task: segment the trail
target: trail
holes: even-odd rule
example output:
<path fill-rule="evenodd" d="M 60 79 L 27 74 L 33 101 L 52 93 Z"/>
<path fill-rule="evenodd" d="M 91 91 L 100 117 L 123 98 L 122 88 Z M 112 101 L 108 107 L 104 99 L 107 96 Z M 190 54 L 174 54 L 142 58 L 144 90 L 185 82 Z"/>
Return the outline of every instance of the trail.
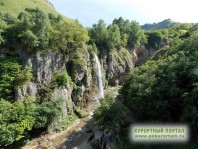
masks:
<path fill-rule="evenodd" d="M 94 132 L 95 134 L 95 139 L 100 138 L 102 134 L 102 133 L 96 125 L 94 124 L 93 119 L 90 115 L 89 117 L 78 119 L 64 131 L 58 133 L 48 134 L 44 135 L 29 142 L 28 144 L 21 148 L 22 149 L 92 149 L 89 143 L 87 143 L 88 138 L 89 138 L 92 133 L 90 132 Z M 116 87 L 112 88 L 108 88 L 108 90 L 106 92 L 107 94 L 110 93 L 115 97 L 118 95 L 118 91 L 119 87 Z M 125 111 L 126 111 L 125 116 L 128 118 L 126 119 L 130 121 L 134 120 L 131 118 L 131 111 L 125 107 L 126 108 Z M 120 106 L 124 106 L 123 105 L 119 100 L 117 101 Z M 91 103 L 94 104 L 96 103 Z"/>

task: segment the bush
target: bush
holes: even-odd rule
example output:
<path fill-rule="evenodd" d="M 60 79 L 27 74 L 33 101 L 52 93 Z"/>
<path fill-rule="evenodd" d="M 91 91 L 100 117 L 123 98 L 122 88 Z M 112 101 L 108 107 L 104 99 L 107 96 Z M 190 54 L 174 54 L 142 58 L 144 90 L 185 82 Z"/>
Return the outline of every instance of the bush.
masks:
<path fill-rule="evenodd" d="M 27 84 L 28 84 L 32 77 L 31 67 L 30 69 L 30 67 L 26 67 L 22 70 L 21 71 L 19 74 L 18 73 L 14 80 L 14 82 L 15 88 L 19 88 Z"/>
<path fill-rule="evenodd" d="M 76 107 L 75 110 L 76 115 L 80 118 L 84 118 L 88 116 L 90 114 L 88 112 L 84 111 L 81 109 L 79 108 L 81 107 Z"/>
<path fill-rule="evenodd" d="M 19 101 L 14 103 L 13 104 L 9 102 L 2 99 L 0 101 L 0 105 L 3 107 L 5 107 L 0 110 L 0 117 L 2 118 L 0 122 L 0 146 L 6 146 L 11 144 L 16 141 L 18 141 L 27 136 L 28 131 L 30 131 L 35 123 L 35 112 L 36 106 L 35 102 L 31 99 L 23 101 Z"/>
<path fill-rule="evenodd" d="M 0 106 L 2 107 L 0 110 L 0 146 L 6 146 L 18 141 L 20 141 L 28 137 L 30 134 L 29 132 L 34 129 L 42 128 L 46 129 L 51 123 L 54 117 L 58 116 L 60 113 L 61 109 L 60 105 L 61 105 L 60 101 L 52 101 L 46 102 L 42 104 L 37 104 L 35 100 L 31 98 L 28 98 L 23 101 L 18 101 L 14 103 L 11 103 L 2 99 L 0 101 Z"/>
<path fill-rule="evenodd" d="M 61 112 L 61 101 L 47 101 L 49 102 L 45 102 L 37 106 L 36 113 L 35 118 L 36 116 L 36 125 L 35 123 L 34 128 L 47 128 L 48 125 L 52 123 L 54 117 L 58 116 Z"/>
<path fill-rule="evenodd" d="M 167 55 L 156 61 L 150 61 L 135 70 L 134 74 L 129 75 L 128 79 L 127 79 L 125 84 L 121 90 L 121 92 L 125 100 L 125 104 L 132 109 L 135 117 L 138 121 L 149 122 L 180 122 L 192 124 L 191 125 L 193 132 L 197 131 L 198 117 L 197 90 L 198 92 L 198 72 L 197 74 L 198 67 L 197 63 L 198 55 L 198 45 L 197 43 L 198 39 L 198 35 L 193 35 L 187 39 L 180 45 L 170 50 Z M 192 133 L 194 141 L 198 136 L 198 134 Z"/>
<path fill-rule="evenodd" d="M 23 68 L 22 65 L 19 64 L 19 62 L 18 58 L 14 57 L 7 57 L 5 58 L 0 58 L 0 98 L 2 98 L 8 100 L 13 100 L 14 98 L 14 89 L 17 88 L 21 87 L 25 85 L 29 82 L 32 77 L 31 69 L 28 67 Z"/>
<path fill-rule="evenodd" d="M 52 79 L 52 86 L 55 87 L 63 87 L 68 88 L 66 87 L 70 84 L 74 86 L 72 87 L 75 87 L 75 85 L 72 81 L 69 75 L 68 75 L 66 71 L 62 71 L 62 72 L 55 73 Z"/>
<path fill-rule="evenodd" d="M 115 99 L 108 95 L 106 95 L 101 101 L 101 106 L 97 109 L 95 111 L 93 116 L 94 120 L 97 125 L 105 127 L 103 128 L 105 129 L 112 130 L 116 130 L 120 123 L 122 122 L 123 118 L 123 110 L 115 101 Z"/>

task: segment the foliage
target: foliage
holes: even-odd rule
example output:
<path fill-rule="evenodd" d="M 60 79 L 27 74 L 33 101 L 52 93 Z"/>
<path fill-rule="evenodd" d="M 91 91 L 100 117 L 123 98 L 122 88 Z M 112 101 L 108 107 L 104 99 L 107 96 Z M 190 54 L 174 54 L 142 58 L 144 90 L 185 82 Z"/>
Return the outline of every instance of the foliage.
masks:
<path fill-rule="evenodd" d="M 118 48 L 119 49 L 121 45 L 121 37 L 119 27 L 115 24 L 111 25 L 109 25 L 107 29 L 108 30 L 107 45 L 108 49 Z"/>
<path fill-rule="evenodd" d="M 129 38 L 127 43 L 127 47 L 128 47 L 130 48 L 135 46 L 136 45 L 143 44 L 147 42 L 146 39 L 146 37 L 144 35 L 143 29 L 142 31 L 139 25 L 140 24 L 135 21 L 132 21 L 131 24 L 131 29 L 129 31 Z"/>
<path fill-rule="evenodd" d="M 4 17 L 3 13 L 0 17 L 0 43 L 3 43 L 5 48 L 14 51 L 21 49 L 26 52 L 30 54 L 44 51 L 52 49 L 55 50 L 60 50 L 61 53 L 67 54 L 74 50 L 78 48 L 82 48 L 83 46 L 89 39 L 87 30 L 83 28 L 81 24 L 76 21 L 71 21 L 63 17 L 54 15 L 53 13 L 47 14 L 38 8 L 34 9 L 30 8 L 27 8 L 19 14 L 17 19 L 13 19 L 10 17 Z M 4 27 L 4 22 L 6 23 L 7 27 Z M 10 18 L 10 21 L 6 18 Z"/>
<path fill-rule="evenodd" d="M 35 112 L 36 112 L 35 118 L 36 116 L 36 122 L 34 126 L 34 128 L 47 128 L 48 125 L 52 123 L 53 118 L 59 115 L 61 110 L 61 102 L 63 101 L 59 100 L 61 101 L 51 101 L 45 102 L 41 104 L 39 104 Z"/>
<path fill-rule="evenodd" d="M 15 88 L 24 86 L 25 85 L 31 80 L 32 76 L 31 68 L 30 67 L 26 67 L 20 71 L 17 75 L 14 80 L 14 84 Z"/>
<path fill-rule="evenodd" d="M 156 49 L 159 49 L 159 47 L 162 41 L 162 36 L 161 32 L 157 31 L 153 31 L 151 32 L 146 32 L 147 39 L 147 43 L 146 46 L 149 47 Z"/>
<path fill-rule="evenodd" d="M 34 0 L 28 1 L 30 0 L 25 0 L 22 2 L 19 0 L 8 0 L 10 1 L 5 0 L 1 0 L 0 9 L 3 12 L 9 12 L 10 14 L 11 15 L 15 17 L 16 18 L 19 14 L 22 11 L 26 8 L 30 8 L 34 9 L 38 7 L 38 8 L 42 10 L 47 14 L 47 13 L 51 13 L 55 15 L 59 15 L 58 14 L 54 8 L 52 4 L 47 1 L 43 0 Z"/>
<path fill-rule="evenodd" d="M 86 55 L 85 54 L 86 52 L 84 48 L 80 48 L 80 49 L 73 51 L 70 53 L 70 61 L 68 63 L 69 65 L 68 70 L 69 68 L 68 74 L 71 76 L 72 80 L 75 80 L 77 76 L 79 70 L 80 70 L 86 66 L 87 64 L 86 57 L 85 57 Z"/>
<path fill-rule="evenodd" d="M 122 47 L 132 48 L 133 47 L 137 45 L 146 43 L 146 37 L 144 35 L 143 29 L 142 31 L 139 25 L 136 21 L 131 21 L 131 22 L 128 20 L 124 20 L 121 16 L 119 19 L 115 19 L 113 20 L 113 24 L 119 25 L 117 26 L 119 27 L 122 41 Z"/>
<path fill-rule="evenodd" d="M 10 13 L 6 12 L 5 13 L 1 12 L 0 13 L 0 20 L 4 21 L 7 25 L 14 24 L 16 22 L 16 18 L 13 17 Z"/>
<path fill-rule="evenodd" d="M 6 27 L 6 25 L 5 20 L 4 22 L 1 18 L 0 20 L 0 47 L 4 44 L 5 40 L 4 42 L 4 38 L 2 34 Z"/>
<path fill-rule="evenodd" d="M 27 138 L 29 135 L 29 133 L 32 129 L 45 128 L 51 123 L 53 118 L 59 115 L 60 111 L 60 107 L 61 101 L 52 101 L 46 102 L 42 104 L 37 104 L 35 100 L 31 98 L 28 98 L 23 101 L 18 101 L 14 103 L 11 103 L 2 99 L 0 100 L 0 104 L 2 108 L 0 110 L 0 146 L 6 146 L 11 144 L 14 142 L 19 141 L 24 138 Z"/>
<path fill-rule="evenodd" d="M 186 39 L 178 45 L 170 49 L 168 53 L 160 59 L 156 61 L 148 61 L 145 65 L 140 67 L 135 70 L 134 74 L 130 74 L 125 84 L 121 90 L 122 96 L 123 94 L 125 100 L 125 104 L 132 109 L 135 117 L 139 121 L 150 121 L 183 122 L 189 123 L 194 131 L 198 130 L 197 129 L 198 117 L 197 93 L 198 71 L 197 63 L 198 55 L 198 37 L 196 33 L 193 33 L 190 37 Z M 192 133 L 195 141 L 197 137 L 196 134 Z"/>
<path fill-rule="evenodd" d="M 55 73 L 52 78 L 52 83 L 53 87 L 56 87 L 54 88 L 59 87 L 66 87 L 69 85 L 67 84 L 75 85 L 72 81 L 70 77 L 70 75 L 69 77 L 66 71 L 62 71 L 62 72 Z"/>
<path fill-rule="evenodd" d="M 80 118 L 84 118 L 88 116 L 90 114 L 88 112 L 84 111 L 82 111 L 84 110 L 79 108 L 81 107 L 76 107 L 75 110 L 76 115 Z"/>
<path fill-rule="evenodd" d="M 76 49 L 82 47 L 84 43 L 86 43 L 89 39 L 87 30 L 84 29 L 79 23 L 75 22 L 68 22 L 64 20 L 61 21 L 54 25 L 52 32 L 52 37 L 50 46 L 60 49 L 60 50 L 65 53 L 74 52 L 72 51 Z"/>
<path fill-rule="evenodd" d="M 20 101 L 13 103 L 13 104 L 9 102 L 2 99 L 1 98 L 0 103 L 3 108 L 2 110 L 1 108 L 0 114 L 2 118 L 0 124 L 0 146 L 6 146 L 25 137 L 27 137 L 27 132 L 30 131 L 35 123 L 35 121 L 34 112 L 36 107 L 34 101 L 30 100 L 32 99 L 28 100 L 24 101 L 25 102 Z"/>
<path fill-rule="evenodd" d="M 119 19 L 114 19 L 113 23 L 108 26 L 107 27 L 104 21 L 105 20 L 100 20 L 99 19 L 98 24 L 94 24 L 92 28 L 89 28 L 89 33 L 90 37 L 91 37 L 89 42 L 92 46 L 94 43 L 99 51 L 99 55 L 102 56 L 109 53 L 113 49 L 119 50 L 119 49 L 123 48 L 127 48 L 129 49 L 134 47 L 137 45 L 143 44 L 147 42 L 146 36 L 145 36 L 143 31 L 140 27 L 138 23 L 135 21 L 124 20 L 121 16 Z"/>
<path fill-rule="evenodd" d="M 49 86 L 45 86 L 41 87 L 41 88 L 37 95 L 38 102 L 41 103 L 48 101 L 52 100 L 51 99 L 52 94 L 53 92 L 53 88 L 55 88 L 51 85 L 47 85 Z"/>
<path fill-rule="evenodd" d="M 107 26 L 106 25 L 104 21 L 105 20 L 100 20 L 99 19 L 98 24 L 94 24 L 92 28 L 89 29 L 89 36 L 91 37 L 90 40 L 90 44 L 95 44 L 98 49 L 99 49 L 100 55 L 101 55 L 105 54 L 108 50 L 107 40 L 108 36 Z"/>
<path fill-rule="evenodd" d="M 18 17 L 19 21 L 19 22 L 17 25 L 17 27 L 20 32 L 18 36 L 20 43 L 20 44 L 24 50 L 26 50 L 29 52 L 33 52 L 31 51 L 38 48 L 40 49 L 44 49 L 48 46 L 50 38 L 50 35 L 51 25 L 48 17 L 44 12 L 37 8 L 38 9 L 30 9 L 26 8 L 25 11 L 25 12 L 20 13 Z"/>
<path fill-rule="evenodd" d="M 32 77 L 31 70 L 29 67 L 23 68 L 22 67 L 19 63 L 17 58 L 15 57 L 8 57 L 4 58 L 0 58 L 0 98 L 6 99 L 9 100 L 13 100 L 14 97 L 13 96 L 14 89 L 18 87 L 21 87 L 29 82 Z"/>
<path fill-rule="evenodd" d="M 114 100 L 110 95 L 106 95 L 103 100 L 102 98 L 101 101 L 101 106 L 97 109 L 94 111 L 94 115 L 93 116 L 94 120 L 97 125 L 102 126 L 106 129 L 111 130 L 116 130 L 120 123 L 122 122 L 123 118 L 122 108 L 115 102 L 115 98 Z"/>
<path fill-rule="evenodd" d="M 118 62 L 122 65 L 125 65 L 125 61 L 128 61 L 130 56 L 130 54 L 128 50 L 123 48 L 118 51 L 114 50 L 116 49 L 111 50 L 110 56 L 111 55 L 115 58 L 116 58 Z"/>
<path fill-rule="evenodd" d="M 68 125 L 69 127 L 78 117 L 75 115 L 67 115 L 66 117 L 62 117 L 61 120 L 62 121 L 57 123 L 59 124 L 56 126 L 55 126 L 54 130 L 59 132 L 65 130 L 67 127 L 68 129 Z"/>

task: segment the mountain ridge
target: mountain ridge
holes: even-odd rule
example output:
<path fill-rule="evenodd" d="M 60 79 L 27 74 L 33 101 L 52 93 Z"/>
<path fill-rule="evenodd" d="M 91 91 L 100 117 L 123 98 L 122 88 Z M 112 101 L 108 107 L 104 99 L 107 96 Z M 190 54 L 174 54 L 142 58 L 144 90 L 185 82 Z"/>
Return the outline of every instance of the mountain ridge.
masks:
<path fill-rule="evenodd" d="M 181 24 L 181 23 L 173 21 L 170 19 L 166 19 L 157 23 L 147 23 L 141 26 L 142 29 L 147 30 L 155 30 L 169 28 L 177 24 Z"/>

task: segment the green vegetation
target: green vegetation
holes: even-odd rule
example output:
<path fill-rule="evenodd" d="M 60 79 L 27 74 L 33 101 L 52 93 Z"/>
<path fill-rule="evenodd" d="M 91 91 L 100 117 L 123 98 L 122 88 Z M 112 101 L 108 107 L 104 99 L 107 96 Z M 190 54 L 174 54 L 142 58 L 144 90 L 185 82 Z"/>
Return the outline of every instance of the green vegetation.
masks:
<path fill-rule="evenodd" d="M 119 126 L 120 124 L 123 120 L 123 109 L 116 103 L 114 98 L 113 98 L 109 95 L 104 95 L 106 96 L 102 99 L 101 100 L 101 106 L 97 109 L 94 111 L 94 115 L 93 117 L 96 124 L 100 126 L 103 126 L 103 128 L 109 131 L 114 130 L 114 131 L 119 129 Z"/>
<path fill-rule="evenodd" d="M 17 88 L 21 87 L 25 85 L 29 82 L 32 77 L 31 70 L 29 67 L 23 68 L 22 65 L 19 64 L 19 60 L 15 57 L 9 57 L 5 58 L 0 58 L 0 98 L 6 99 L 9 100 L 14 100 L 14 95 L 13 95 L 15 87 L 16 88 Z"/>
<path fill-rule="evenodd" d="M 153 60 L 149 61 L 144 65 L 135 69 L 134 73 L 131 73 L 120 91 L 124 98 L 124 104 L 131 109 L 137 122 L 169 122 L 186 123 L 190 124 L 192 131 L 192 142 L 197 143 L 198 136 L 196 133 L 198 130 L 198 105 L 197 101 L 198 93 L 198 25 L 186 24 L 178 24 L 170 20 L 166 20 L 157 24 L 141 26 L 146 30 L 153 30 L 151 31 L 144 31 L 136 21 L 125 20 L 121 17 L 113 20 L 112 24 L 107 26 L 103 20 L 100 20 L 90 28 L 86 29 L 77 21 L 73 21 L 59 15 L 47 1 L 43 0 L 23 0 L 23 3 L 16 0 L 1 0 L 0 5 L 0 108 L 0 146 L 2 147 L 22 141 L 28 140 L 36 130 L 46 131 L 50 126 L 55 125 L 54 129 L 58 131 L 65 129 L 70 123 L 76 119 L 76 115 L 81 118 L 85 117 L 89 114 L 80 108 L 74 106 L 72 100 L 63 101 L 63 98 L 52 99 L 52 94 L 56 88 L 62 89 L 66 88 L 70 85 L 75 89 L 77 97 L 77 102 L 81 102 L 80 99 L 81 90 L 77 88 L 75 82 L 78 74 L 87 64 L 85 50 L 87 46 L 91 57 L 96 53 L 102 58 L 111 55 L 123 66 L 130 57 L 130 50 L 140 45 L 144 45 L 148 48 L 166 50 L 166 54 L 155 61 Z M 63 57 L 68 60 L 66 63 L 68 71 L 64 71 L 54 72 L 51 83 L 41 87 L 37 95 L 36 99 L 26 96 L 23 101 L 17 101 L 14 96 L 15 91 L 22 88 L 32 80 L 34 80 L 31 68 L 21 64 L 19 57 L 20 53 L 29 56 L 48 51 L 61 53 Z M 94 112 L 94 120 L 97 125 L 102 126 L 108 130 L 119 130 L 123 119 L 123 110 L 111 96 L 107 95 L 101 101 L 101 106 Z M 126 138 L 125 131 L 120 134 L 122 137 L 117 147 L 126 149 L 131 147 Z M 164 47 L 162 40 L 166 37 L 169 43 Z M 63 102 L 67 107 L 66 115 L 63 114 Z M 57 125 L 53 124 L 56 119 Z"/>
<path fill-rule="evenodd" d="M 16 0 L 8 0 L 10 1 L 5 0 L 1 0 L 0 4 L 0 8 L 1 12 L 5 13 L 9 12 L 9 14 L 10 14 L 16 18 L 19 14 L 22 11 L 27 8 L 31 8 L 33 9 L 38 8 L 42 10 L 47 14 L 48 13 L 52 13 L 56 15 L 58 15 L 58 14 L 51 3 L 50 3 L 46 0 L 22 0 L 24 1 Z"/>
<path fill-rule="evenodd" d="M 70 85 L 76 88 L 76 86 L 66 71 L 59 72 L 55 72 L 52 78 L 52 82 L 47 86 L 42 86 L 35 99 L 30 99 L 27 94 L 23 101 L 17 101 L 14 96 L 15 90 L 19 89 L 28 84 L 33 78 L 32 70 L 26 66 L 22 66 L 19 58 L 19 53 L 24 53 L 30 56 L 38 53 L 42 53 L 50 50 L 58 52 L 64 56 L 64 57 L 69 56 L 74 65 L 70 69 L 75 71 L 78 64 L 81 66 L 86 64 L 85 57 L 82 56 L 84 52 L 84 45 L 89 39 L 87 30 L 82 27 L 77 21 L 71 21 L 63 17 L 59 16 L 53 11 L 48 15 L 40 2 L 45 2 L 40 0 L 38 1 L 24 1 L 24 5 L 20 6 L 25 6 L 27 2 L 33 2 L 39 4 L 39 8 L 26 7 L 19 11 L 15 10 L 4 13 L 3 7 L 12 7 L 10 2 L 2 2 L 0 7 L 2 7 L 0 14 L 0 52 L 1 56 L 0 61 L 0 104 L 2 108 L 0 111 L 0 146 L 5 146 L 16 143 L 22 142 L 29 139 L 37 130 L 42 131 L 46 131 L 51 126 L 55 119 L 61 119 L 58 124 L 54 129 L 61 130 L 67 127 L 70 123 L 76 119 L 76 117 L 73 112 L 73 105 L 67 103 L 67 116 L 63 116 L 63 109 L 62 105 L 64 101 L 62 99 L 54 101 L 56 99 L 52 99 L 52 94 L 55 88 L 66 88 Z M 18 13 L 17 17 L 12 15 L 15 11 Z M 83 117 L 85 114 L 80 111 Z M 17 7 L 17 9 L 21 9 L 23 8 Z M 34 5 L 28 4 L 27 5 L 33 6 Z"/>
<path fill-rule="evenodd" d="M 66 71 L 62 71 L 62 72 L 55 73 L 52 79 L 52 86 L 56 88 L 59 87 L 67 88 L 69 84 L 73 86 L 74 87 L 76 87 L 75 83 L 73 83 L 70 77 L 70 75 L 69 77 Z"/>
<path fill-rule="evenodd" d="M 197 141 L 198 135 L 193 132 L 197 132 L 198 116 L 197 94 L 198 88 L 197 89 L 198 77 L 197 68 L 198 50 L 198 40 L 197 31 L 191 29 L 187 31 L 190 37 L 187 36 L 183 38 L 176 37 L 176 41 L 181 41 L 174 45 L 172 41 L 172 46 L 165 55 L 156 61 L 149 61 L 144 65 L 136 69 L 134 73 L 129 75 L 127 80 L 121 91 L 125 101 L 124 101 L 127 106 L 130 107 L 133 112 L 135 117 L 138 121 L 145 122 L 169 122 L 186 123 L 190 124 L 192 130 L 192 134 L 191 141 Z"/>
<path fill-rule="evenodd" d="M 50 42 L 50 47 L 56 48 L 58 47 L 60 51 L 66 54 L 68 54 L 71 52 L 77 52 L 77 48 L 81 48 L 89 39 L 87 30 L 84 29 L 77 21 L 75 22 L 69 22 L 65 20 L 60 20 L 60 21 L 54 24 L 53 23 L 53 28 L 51 36 L 52 36 L 51 43 Z"/>
<path fill-rule="evenodd" d="M 124 20 L 121 16 L 119 19 L 114 19 L 113 23 L 108 26 L 107 27 L 105 23 L 103 20 L 99 20 L 98 23 L 99 24 L 94 24 L 92 28 L 89 29 L 89 34 L 91 38 L 90 39 L 89 43 L 92 45 L 96 45 L 97 49 L 98 48 L 100 56 L 102 56 L 109 53 L 113 49 L 120 50 L 121 48 L 125 48 L 130 49 L 136 46 L 137 45 L 143 44 L 147 42 L 146 37 L 144 34 L 143 30 L 140 28 L 139 24 L 135 21 Z"/>
<path fill-rule="evenodd" d="M 160 46 L 162 39 L 163 36 L 161 32 L 157 31 L 153 31 L 151 32 L 146 32 L 147 39 L 148 41 L 146 45 L 148 47 L 150 47 L 154 49 L 159 49 L 160 47 Z"/>
<path fill-rule="evenodd" d="M 123 48 L 118 51 L 116 49 L 112 49 L 110 53 L 110 55 L 112 55 L 115 59 L 119 60 L 118 61 L 121 65 L 125 65 L 125 61 L 129 61 L 128 60 L 130 56 L 130 54 L 128 50 Z"/>
<path fill-rule="evenodd" d="M 44 13 L 40 8 L 33 9 L 27 8 L 22 12 L 20 13 L 17 19 L 15 19 L 9 15 L 3 14 L 5 13 L 0 14 L 0 43 L 1 48 L 5 48 L 9 50 L 16 51 L 19 49 L 30 54 L 50 50 L 57 50 L 63 53 L 63 54 L 67 54 L 80 48 L 89 40 L 87 30 L 83 29 L 83 28 L 78 22 L 70 21 L 60 16 L 56 16 L 51 13 L 49 14 Z"/>
<path fill-rule="evenodd" d="M 76 107 L 75 110 L 76 115 L 81 118 L 84 118 L 88 116 L 90 114 L 88 112 L 84 111 L 82 111 L 84 110 L 79 108 L 81 107 Z"/>
<path fill-rule="evenodd" d="M 1 108 L 0 111 L 0 119 L 1 117 L 0 124 L 0 146 L 6 146 L 23 139 L 28 139 L 31 130 L 37 129 L 41 128 L 46 129 L 48 125 L 52 122 L 53 117 L 57 116 L 60 112 L 60 102 L 51 101 L 41 104 L 37 104 L 35 100 L 30 98 L 28 98 L 23 101 L 18 101 L 14 103 L 11 103 L 2 99 L 0 101 Z"/>

